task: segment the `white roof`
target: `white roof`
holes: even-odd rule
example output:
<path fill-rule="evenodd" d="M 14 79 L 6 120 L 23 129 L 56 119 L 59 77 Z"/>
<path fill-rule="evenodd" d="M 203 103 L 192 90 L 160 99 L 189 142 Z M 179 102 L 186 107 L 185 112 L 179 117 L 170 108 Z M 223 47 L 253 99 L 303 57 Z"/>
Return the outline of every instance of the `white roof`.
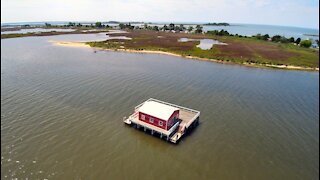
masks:
<path fill-rule="evenodd" d="M 179 110 L 179 109 L 169 105 L 164 104 L 154 101 L 147 101 L 139 108 L 139 112 L 140 112 L 156 117 L 160 119 L 165 120 L 167 121 L 173 113 L 174 111 Z"/>

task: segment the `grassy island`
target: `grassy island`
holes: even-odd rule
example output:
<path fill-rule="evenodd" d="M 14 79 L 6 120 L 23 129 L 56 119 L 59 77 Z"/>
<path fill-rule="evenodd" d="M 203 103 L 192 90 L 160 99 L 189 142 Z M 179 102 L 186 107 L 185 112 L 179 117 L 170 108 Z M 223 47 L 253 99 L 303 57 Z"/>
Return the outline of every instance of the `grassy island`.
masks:
<path fill-rule="evenodd" d="M 112 36 L 124 36 L 132 38 L 131 40 L 118 39 L 96 42 L 88 42 L 87 44 L 92 47 L 96 47 L 104 49 L 119 50 L 148 51 L 161 51 L 183 56 L 222 62 L 252 65 L 261 65 L 270 67 L 287 66 L 294 66 L 306 69 L 319 68 L 319 50 L 317 49 L 305 48 L 291 44 L 278 43 L 260 40 L 253 37 L 223 36 L 218 36 L 209 34 L 177 33 L 142 30 L 132 30 L 127 33 L 109 35 Z M 211 39 L 218 40 L 229 45 L 214 45 L 210 50 L 203 50 L 197 47 L 200 41 L 179 42 L 179 38 L 204 39 Z M 296 70 L 300 68 L 292 68 Z"/>
<path fill-rule="evenodd" d="M 267 34 L 263 35 L 259 34 L 251 37 L 235 34 L 231 34 L 224 30 L 216 30 L 203 33 L 201 25 L 185 27 L 182 24 L 178 26 L 172 23 L 163 27 L 153 26 L 146 24 L 142 27 L 134 26 L 130 24 L 119 24 L 118 28 L 127 31 L 127 33 L 112 33 L 107 35 L 116 38 L 110 40 L 95 42 L 87 42 L 86 44 L 92 47 L 111 50 L 118 50 L 136 52 L 146 52 L 163 53 L 198 59 L 223 63 L 233 63 L 251 66 L 279 68 L 291 69 L 314 70 L 319 70 L 319 48 L 309 48 L 312 42 L 308 40 L 294 39 L 293 37 L 287 38 L 277 35 L 271 37 Z M 40 28 L 47 28 L 72 29 L 75 31 L 62 32 L 58 31 L 46 32 L 42 32 L 6 34 L 1 34 L 1 39 L 34 36 L 47 36 L 65 34 L 85 34 L 103 32 L 107 32 L 113 28 L 100 22 L 89 25 L 83 25 L 71 22 L 63 26 L 53 26 L 47 23 Z M 201 39 L 217 40 L 226 45 L 215 45 L 211 48 L 206 50 L 197 47 Z M 182 42 L 178 41 L 182 38 L 193 39 L 190 41 Z M 116 36 L 125 36 L 132 39 L 117 39 Z M 210 23 L 210 25 L 227 25 L 222 23 Z M 33 28 L 35 27 L 21 27 L 25 29 Z M 15 28 L 16 31 L 21 28 Z M 67 43 L 59 43 L 65 45 Z M 1 30 L 6 32 L 6 29 Z M 319 44 L 318 40 L 315 41 Z"/>

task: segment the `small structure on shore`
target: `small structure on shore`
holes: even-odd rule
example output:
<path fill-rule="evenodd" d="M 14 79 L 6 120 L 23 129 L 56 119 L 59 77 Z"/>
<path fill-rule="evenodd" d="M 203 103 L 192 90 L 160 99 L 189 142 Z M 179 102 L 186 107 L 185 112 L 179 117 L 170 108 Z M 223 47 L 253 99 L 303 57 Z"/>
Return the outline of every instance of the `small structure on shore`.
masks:
<path fill-rule="evenodd" d="M 135 107 L 134 113 L 127 118 L 125 117 L 123 118 L 123 122 L 140 130 L 142 127 L 145 132 L 149 132 L 153 135 L 158 134 L 162 138 L 164 137 L 168 141 L 173 143 L 177 143 L 184 135 L 198 125 L 199 121 L 200 112 L 192 109 L 161 101 L 156 99 L 151 98 L 146 101 Z"/>

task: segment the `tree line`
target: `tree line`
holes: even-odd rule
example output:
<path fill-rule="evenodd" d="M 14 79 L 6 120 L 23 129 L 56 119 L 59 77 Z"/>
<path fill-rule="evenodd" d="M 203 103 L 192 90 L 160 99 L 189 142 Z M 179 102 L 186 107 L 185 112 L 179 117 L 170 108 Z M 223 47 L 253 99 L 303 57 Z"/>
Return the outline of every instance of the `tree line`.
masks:
<path fill-rule="evenodd" d="M 161 27 L 157 26 L 149 26 L 148 24 L 144 24 L 144 26 L 142 27 L 136 26 L 132 26 L 129 22 L 128 24 L 124 24 L 120 23 L 119 26 L 120 29 L 143 29 L 157 31 L 170 31 L 181 32 L 185 31 L 198 33 L 202 33 L 203 31 L 203 27 L 199 25 L 198 25 L 194 28 L 193 26 L 189 26 L 187 29 L 183 24 L 177 25 L 171 23 L 168 25 L 166 25 L 166 24 Z"/>
<path fill-rule="evenodd" d="M 310 40 L 301 40 L 301 38 L 294 39 L 296 38 L 293 37 L 287 38 L 283 36 L 277 35 L 272 36 L 272 37 L 268 34 L 263 34 L 265 35 L 259 34 L 258 34 L 251 37 L 255 38 L 259 40 L 270 41 L 280 43 L 294 43 L 301 46 L 301 47 L 305 47 L 307 48 L 311 47 L 312 43 L 312 41 Z M 244 36 L 236 34 L 231 34 L 227 31 L 222 29 L 222 30 L 218 31 L 220 30 L 207 31 L 207 34 L 219 36 L 234 36 L 247 38 L 247 36 Z M 316 42 L 318 45 L 319 47 L 319 42 L 317 39 Z"/>

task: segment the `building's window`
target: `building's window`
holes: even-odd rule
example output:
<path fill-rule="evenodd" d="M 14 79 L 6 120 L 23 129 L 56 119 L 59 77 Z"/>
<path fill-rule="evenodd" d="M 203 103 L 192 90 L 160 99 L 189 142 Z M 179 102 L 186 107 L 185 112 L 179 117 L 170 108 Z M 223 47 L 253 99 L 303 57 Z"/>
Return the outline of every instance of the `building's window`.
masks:
<path fill-rule="evenodd" d="M 154 118 L 150 117 L 149 121 L 151 122 L 149 123 L 154 123 Z"/>
<path fill-rule="evenodd" d="M 141 114 L 141 120 L 145 120 L 145 115 Z"/>
<path fill-rule="evenodd" d="M 158 126 L 160 126 L 164 125 L 163 124 L 162 120 L 161 122 L 160 120 L 158 124 L 160 125 Z"/>

